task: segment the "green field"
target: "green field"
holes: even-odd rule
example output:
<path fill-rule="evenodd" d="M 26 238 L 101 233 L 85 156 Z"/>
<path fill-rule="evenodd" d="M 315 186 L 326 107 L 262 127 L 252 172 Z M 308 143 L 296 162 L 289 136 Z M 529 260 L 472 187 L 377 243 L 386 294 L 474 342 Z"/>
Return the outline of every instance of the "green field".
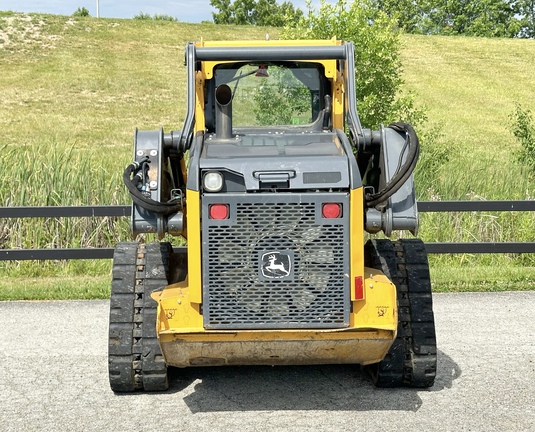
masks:
<path fill-rule="evenodd" d="M 180 129 L 185 116 L 185 91 L 184 44 L 194 40 L 252 39 L 277 38 L 279 30 L 271 28 L 222 26 L 161 21 L 82 18 L 46 15 L 25 15 L 0 12 L 0 159 L 4 171 L 0 179 L 0 206 L 123 204 L 130 202 L 120 177 L 132 157 L 133 129 Z M 418 131 L 422 139 L 422 153 L 417 175 L 418 198 L 428 200 L 473 199 L 534 199 L 535 180 L 515 162 L 514 151 L 519 147 L 508 127 L 516 102 L 535 113 L 535 40 L 519 40 L 402 35 L 405 90 L 414 94 L 416 105 L 425 110 L 428 120 Z M 111 263 L 107 261 L 71 261 L 66 262 L 0 262 L 4 277 L 0 285 L 0 299 L 29 298 L 106 298 Z M 474 290 L 535 289 L 535 257 L 531 255 L 431 256 L 432 275 L 435 290 Z M 0 248 L 65 247 L 109 247 L 129 237 L 128 220 L 102 219 L 0 220 Z M 476 214 L 422 214 L 420 236 L 426 241 L 533 241 L 535 222 L 533 215 L 510 213 Z"/>

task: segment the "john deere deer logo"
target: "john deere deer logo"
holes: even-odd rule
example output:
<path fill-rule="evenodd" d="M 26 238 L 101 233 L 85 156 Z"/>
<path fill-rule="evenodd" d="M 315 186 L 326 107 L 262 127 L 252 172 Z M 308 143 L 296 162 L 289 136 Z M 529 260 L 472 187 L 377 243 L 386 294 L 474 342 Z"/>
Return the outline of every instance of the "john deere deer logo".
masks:
<path fill-rule="evenodd" d="M 284 278 L 290 276 L 291 272 L 291 253 L 283 252 L 267 252 L 262 255 L 261 260 L 261 268 L 263 277 L 270 279 L 279 279 Z"/>

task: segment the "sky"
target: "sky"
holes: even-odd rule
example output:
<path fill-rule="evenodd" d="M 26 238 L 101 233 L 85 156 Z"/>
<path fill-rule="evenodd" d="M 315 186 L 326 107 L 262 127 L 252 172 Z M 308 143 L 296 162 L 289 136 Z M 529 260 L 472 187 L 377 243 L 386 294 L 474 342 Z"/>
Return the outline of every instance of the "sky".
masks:
<path fill-rule="evenodd" d="M 91 16 L 96 17 L 97 2 L 99 6 L 99 13 L 102 18 L 131 18 L 140 13 L 159 14 L 164 14 L 176 17 L 179 21 L 195 23 L 212 20 L 212 12 L 216 12 L 210 5 L 210 0 L 193 0 L 187 1 L 165 0 L 156 1 L 142 0 L 0 0 L 0 11 L 32 12 L 65 15 L 72 15 L 80 6 L 88 9 Z M 292 2 L 295 7 L 305 11 L 305 0 L 296 0 Z M 276 3 L 281 4 L 284 0 L 280 0 Z M 312 4 L 320 3 L 317 1 Z"/>

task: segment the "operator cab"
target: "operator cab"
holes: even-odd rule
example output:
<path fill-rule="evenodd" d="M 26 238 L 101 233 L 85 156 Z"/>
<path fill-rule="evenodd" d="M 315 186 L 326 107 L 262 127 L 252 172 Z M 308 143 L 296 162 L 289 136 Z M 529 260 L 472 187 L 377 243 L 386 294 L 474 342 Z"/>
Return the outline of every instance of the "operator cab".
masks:
<path fill-rule="evenodd" d="M 333 129 L 331 119 L 332 104 L 330 82 L 325 76 L 324 66 L 320 63 L 287 61 L 269 62 L 249 62 L 222 63 L 214 67 L 213 78 L 205 81 L 205 121 L 206 131 L 200 165 L 202 178 L 206 178 L 206 174 L 216 172 L 223 177 L 221 192 L 310 190 L 315 189 L 348 190 L 350 183 L 348 155 L 352 151 L 347 141 L 344 149 L 339 133 Z M 355 183 L 361 179 L 355 176 Z"/>

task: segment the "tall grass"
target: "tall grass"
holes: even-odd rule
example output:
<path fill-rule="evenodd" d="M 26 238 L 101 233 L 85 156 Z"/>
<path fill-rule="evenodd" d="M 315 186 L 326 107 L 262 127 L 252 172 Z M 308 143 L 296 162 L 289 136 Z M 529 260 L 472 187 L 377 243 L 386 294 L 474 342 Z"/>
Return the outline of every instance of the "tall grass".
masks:
<path fill-rule="evenodd" d="M 435 131 L 435 135 L 425 135 L 422 144 L 422 152 L 415 176 L 418 199 L 434 201 L 453 200 L 535 200 L 535 182 L 527 167 L 518 163 L 514 153 L 494 155 L 490 152 L 467 153 L 459 143 L 449 142 L 446 135 Z M 476 212 L 420 213 L 420 233 L 425 242 L 517 242 L 532 241 L 535 230 L 535 219 L 530 212 Z M 461 254 L 459 255 L 434 256 L 430 259 L 435 265 L 452 266 L 494 265 L 509 266 L 535 266 L 535 254 Z"/>
<path fill-rule="evenodd" d="M 50 142 L 38 141 L 18 147 L 5 145 L 0 148 L 0 165 L 6 167 L 7 175 L 0 176 L 0 203 L 4 206 L 59 206 L 82 205 L 107 205 L 124 204 L 128 201 L 119 172 L 110 172 L 101 157 L 95 157 L 76 147 L 76 143 Z M 112 247 L 116 242 L 130 238 L 128 223 L 124 218 L 104 217 L 106 218 L 44 218 L 0 219 L 0 248 L 61 248 Z M 36 276 L 40 274 L 58 273 L 79 274 L 99 274 L 108 271 L 109 263 L 96 261 L 78 262 L 72 261 L 65 267 L 65 263 L 43 262 L 38 264 L 30 262 L 4 262 L 0 266 L 12 275 Z"/>
<path fill-rule="evenodd" d="M 0 147 L 1 166 L 9 167 L 9 175 L 0 177 L 0 201 L 3 206 L 59 206 L 82 205 L 113 205 L 128 202 L 119 172 L 110 172 L 98 157 L 90 158 L 86 153 L 75 147 L 75 143 L 41 142 L 18 147 Z M 99 247 L 111 244 L 126 234 L 126 227 L 114 218 L 56 218 L 39 220 L 13 219 L 2 222 L 3 244 L 18 248 L 36 248 L 47 247 L 51 248 L 72 247 Z"/>

